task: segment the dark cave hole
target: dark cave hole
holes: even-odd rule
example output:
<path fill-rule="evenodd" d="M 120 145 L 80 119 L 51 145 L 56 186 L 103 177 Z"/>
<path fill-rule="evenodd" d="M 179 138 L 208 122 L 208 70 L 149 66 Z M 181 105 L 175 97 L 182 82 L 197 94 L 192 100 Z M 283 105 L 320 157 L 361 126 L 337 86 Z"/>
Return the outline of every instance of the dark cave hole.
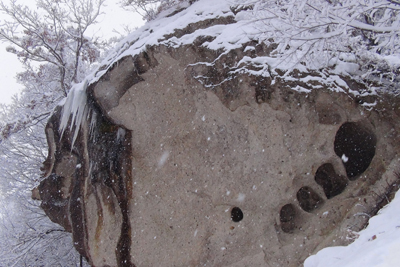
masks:
<path fill-rule="evenodd" d="M 334 150 L 337 156 L 341 158 L 347 173 L 348 178 L 353 181 L 357 179 L 360 174 L 367 170 L 375 154 L 377 139 L 375 134 L 359 123 L 351 122 L 345 122 L 337 131 L 334 143 Z"/>
<path fill-rule="evenodd" d="M 241 209 L 237 207 L 233 207 L 235 208 L 232 208 L 231 213 L 231 218 L 233 222 L 240 222 L 243 218 L 244 217 L 243 213 Z"/>
<path fill-rule="evenodd" d="M 332 164 L 330 163 L 325 163 L 319 167 L 315 175 L 315 181 L 322 187 L 327 198 L 329 199 L 333 197 L 338 195 L 343 192 L 347 185 L 347 179 L 343 176 L 340 175 L 336 173 Z"/>
<path fill-rule="evenodd" d="M 295 208 L 293 204 L 287 204 L 283 206 L 280 211 L 280 216 L 281 228 L 283 232 L 290 233 L 295 229 L 295 221 L 296 213 Z"/>
<path fill-rule="evenodd" d="M 311 188 L 307 186 L 303 186 L 305 187 L 300 188 L 296 195 L 299 202 L 300 206 L 304 211 L 309 212 L 310 212 L 318 208 L 323 202 L 322 198 Z"/>

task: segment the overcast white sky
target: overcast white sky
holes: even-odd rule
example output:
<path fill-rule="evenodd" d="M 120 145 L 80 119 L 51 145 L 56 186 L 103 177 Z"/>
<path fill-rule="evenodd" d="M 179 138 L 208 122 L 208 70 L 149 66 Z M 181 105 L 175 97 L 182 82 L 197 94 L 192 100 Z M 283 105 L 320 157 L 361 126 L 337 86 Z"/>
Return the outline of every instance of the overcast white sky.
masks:
<path fill-rule="evenodd" d="M 104 15 L 101 16 L 99 20 L 99 24 L 96 24 L 91 30 L 98 36 L 108 39 L 118 34 L 112 32 L 115 29 L 123 33 L 122 25 L 127 25 L 131 28 L 143 26 L 144 22 L 139 15 L 131 11 L 126 11 L 120 8 L 115 0 L 107 0 L 106 3 L 107 6 L 103 8 Z M 22 66 L 15 55 L 4 51 L 8 44 L 0 42 L 0 103 L 10 103 L 11 97 L 21 89 L 21 85 L 17 84 L 15 80 L 16 73 L 22 71 Z M 28 0 L 18 0 L 17 3 L 35 7 L 36 1 Z M 4 14 L 0 14 L 0 19 L 4 19 Z M 9 1 L 5 0 L 6 4 Z"/>

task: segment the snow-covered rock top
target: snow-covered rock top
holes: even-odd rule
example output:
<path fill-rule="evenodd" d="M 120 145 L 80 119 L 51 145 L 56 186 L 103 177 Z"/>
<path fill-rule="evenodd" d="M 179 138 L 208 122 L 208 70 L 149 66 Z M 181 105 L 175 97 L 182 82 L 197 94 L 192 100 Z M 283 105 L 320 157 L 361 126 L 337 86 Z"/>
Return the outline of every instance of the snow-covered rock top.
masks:
<path fill-rule="evenodd" d="M 221 1 L 205 0 L 194 2 L 190 7 L 187 2 L 164 11 L 154 20 L 149 22 L 123 39 L 101 64 L 109 67 L 122 58 L 128 56 L 134 56 L 145 50 L 149 46 L 165 45 L 167 46 L 176 47 L 193 43 L 194 40 L 200 36 L 211 36 L 216 38 L 213 41 L 202 44 L 208 48 L 216 50 L 219 49 L 228 50 L 238 48 L 243 44 L 250 41 L 252 33 L 247 31 L 252 28 L 247 26 L 249 20 L 237 18 L 238 22 L 231 25 L 218 25 L 202 29 L 198 29 L 192 33 L 186 34 L 179 38 L 177 37 L 165 38 L 169 35 L 173 35 L 178 29 L 183 29 L 189 25 L 208 20 L 227 17 L 236 17 L 231 9 L 232 5 L 232 1 L 220 0 Z M 95 73 L 89 80 L 94 82 L 105 73 L 107 69 Z M 175 14 L 174 10 L 182 10 Z"/>
<path fill-rule="evenodd" d="M 143 26 L 129 35 L 117 44 L 115 49 L 111 51 L 101 64 L 101 68 L 88 77 L 89 84 L 96 82 L 114 64 L 126 56 L 134 56 L 146 50 L 147 47 L 162 45 L 174 48 L 192 44 L 198 38 L 204 36 L 211 37 L 211 40 L 200 45 L 206 48 L 219 52 L 223 55 L 232 50 L 240 48 L 251 41 L 262 42 L 267 42 L 262 35 L 258 13 L 254 11 L 252 6 L 243 6 L 241 1 L 221 0 L 217 1 L 209 0 L 201 0 L 190 5 L 184 2 L 160 13 L 156 19 L 147 23 Z M 301 72 L 307 73 L 311 65 L 312 70 L 320 69 L 322 65 L 309 64 L 306 68 L 303 64 L 298 64 L 297 59 L 293 58 L 282 59 L 272 55 L 267 55 L 260 57 L 252 58 L 246 56 L 237 63 L 235 71 L 245 71 L 250 74 L 268 77 L 276 74 L 275 69 L 288 71 L 283 77 L 288 80 L 292 79 L 290 73 L 294 67 Z M 318 80 L 330 85 L 334 91 L 350 90 L 346 84 L 338 75 L 352 75 L 358 72 L 359 66 L 354 62 L 354 58 L 350 55 L 342 55 L 331 63 L 332 68 L 329 72 L 319 71 L 320 79 L 309 76 L 301 79 L 305 81 Z M 233 23 L 222 23 L 211 26 L 197 28 L 192 32 L 186 32 L 186 28 L 190 25 L 211 20 L 221 19 L 230 18 Z M 352 95 L 367 94 L 375 94 L 375 88 L 371 87 L 365 92 L 348 91 Z M 250 70 L 247 65 L 264 66 L 258 71 Z M 301 92 L 308 92 L 311 90 L 299 86 L 292 89 Z M 391 62 L 396 62 L 397 57 L 392 55 Z M 250 50 L 255 48 L 249 45 L 245 50 Z M 201 62 L 205 64 L 213 64 L 213 62 Z M 181 30 L 185 34 L 176 34 Z"/>

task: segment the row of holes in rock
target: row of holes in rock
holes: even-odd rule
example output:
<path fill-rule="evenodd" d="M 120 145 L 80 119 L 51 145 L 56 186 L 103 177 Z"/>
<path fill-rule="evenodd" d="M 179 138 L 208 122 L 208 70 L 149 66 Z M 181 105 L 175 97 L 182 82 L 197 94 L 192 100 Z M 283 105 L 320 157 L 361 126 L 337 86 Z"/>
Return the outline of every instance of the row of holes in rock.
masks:
<path fill-rule="evenodd" d="M 351 181 L 356 180 L 369 166 L 375 154 L 376 142 L 376 135 L 364 127 L 360 123 L 352 122 L 346 122 L 340 127 L 335 136 L 334 147 L 335 154 L 341 158 L 345 168 L 347 176 Z M 344 191 L 348 183 L 347 178 L 336 173 L 331 163 L 325 163 L 318 168 L 315 177 L 316 183 L 322 187 L 327 199 L 331 198 L 338 195 Z M 300 206 L 305 212 L 311 212 L 319 207 L 323 204 L 323 200 L 310 186 L 304 186 L 299 189 L 296 196 Z M 294 204 L 285 204 L 280 211 L 280 215 L 281 229 L 285 232 L 290 232 L 296 227 L 295 223 L 296 211 Z"/>

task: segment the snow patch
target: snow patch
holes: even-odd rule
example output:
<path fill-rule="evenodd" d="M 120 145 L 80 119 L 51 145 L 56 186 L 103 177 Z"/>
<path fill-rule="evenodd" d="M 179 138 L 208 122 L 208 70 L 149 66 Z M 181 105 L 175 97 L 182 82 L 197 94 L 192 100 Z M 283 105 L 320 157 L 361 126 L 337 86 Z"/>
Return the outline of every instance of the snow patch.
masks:
<path fill-rule="evenodd" d="M 299 92 L 300 93 L 310 93 L 311 91 L 311 90 L 298 85 L 294 88 L 291 88 L 294 90 Z"/>
<path fill-rule="evenodd" d="M 348 162 L 349 159 L 344 153 L 341 158 L 344 163 Z"/>
<path fill-rule="evenodd" d="M 400 266 L 400 257 L 397 256 L 400 249 L 400 213 L 398 212 L 400 208 L 400 194 L 398 191 L 395 197 L 390 204 L 384 207 L 378 214 L 369 220 L 369 224 L 367 228 L 358 233 L 359 237 L 351 244 L 347 246 L 330 247 L 323 249 L 316 254 L 307 258 L 304 263 L 304 267 L 335 267 L 339 266 L 344 267 L 383 267 Z"/>
<path fill-rule="evenodd" d="M 241 193 L 239 193 L 237 199 L 238 202 L 243 202 L 245 199 L 245 194 Z"/>
<path fill-rule="evenodd" d="M 159 159 L 157 167 L 159 168 L 163 167 L 163 166 L 166 162 L 170 154 L 170 152 L 168 151 L 164 151 L 160 158 Z"/>
<path fill-rule="evenodd" d="M 254 46 L 246 46 L 246 49 L 245 47 L 244 52 L 251 51 L 255 51 L 256 50 Z"/>
<path fill-rule="evenodd" d="M 334 71 L 339 74 L 343 74 L 348 75 L 346 74 L 352 75 L 357 74 L 359 71 L 360 67 L 358 64 L 354 63 L 339 61 L 336 65 Z"/>
<path fill-rule="evenodd" d="M 362 106 L 367 107 L 365 108 L 369 110 L 371 109 L 375 106 L 377 105 L 377 101 L 376 100 L 372 103 L 368 103 L 366 102 L 362 103 Z"/>
<path fill-rule="evenodd" d="M 400 54 L 391 54 L 393 55 L 389 55 L 383 56 L 384 60 L 386 60 L 387 63 L 391 66 L 393 67 L 391 68 L 396 68 L 400 67 Z"/>

